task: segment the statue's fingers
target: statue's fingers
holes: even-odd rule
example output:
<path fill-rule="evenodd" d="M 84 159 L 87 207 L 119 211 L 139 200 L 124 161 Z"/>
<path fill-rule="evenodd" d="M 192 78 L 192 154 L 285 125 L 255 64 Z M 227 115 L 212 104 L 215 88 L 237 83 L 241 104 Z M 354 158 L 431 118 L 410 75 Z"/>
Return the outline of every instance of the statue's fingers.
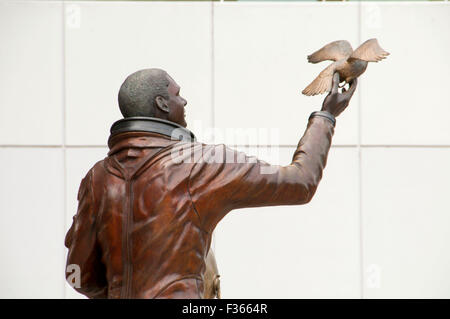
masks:
<path fill-rule="evenodd" d="M 351 98 L 355 91 L 357 86 L 357 80 L 356 78 L 352 80 L 349 88 L 345 93 L 346 97 Z"/>
<path fill-rule="evenodd" d="M 339 82 L 340 82 L 339 74 L 340 73 L 336 72 L 333 74 L 332 89 L 332 93 L 338 93 Z"/>

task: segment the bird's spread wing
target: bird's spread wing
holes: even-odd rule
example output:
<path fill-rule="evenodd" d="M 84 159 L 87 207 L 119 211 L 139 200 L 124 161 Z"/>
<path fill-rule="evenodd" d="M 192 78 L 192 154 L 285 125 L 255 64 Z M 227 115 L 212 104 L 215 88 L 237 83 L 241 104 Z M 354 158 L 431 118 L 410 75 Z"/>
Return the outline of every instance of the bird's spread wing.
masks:
<path fill-rule="evenodd" d="M 363 60 L 369 62 L 376 62 L 380 61 L 385 58 L 390 54 L 382 49 L 379 44 L 376 38 L 370 39 L 366 41 L 357 48 L 353 53 L 350 58 L 353 59 L 358 59 Z"/>
<path fill-rule="evenodd" d="M 302 92 L 304 95 L 311 96 L 331 91 L 332 85 L 333 75 L 336 69 L 337 63 L 335 62 L 330 65 L 321 72 L 312 83 L 307 86 Z"/>
<path fill-rule="evenodd" d="M 354 52 L 349 42 L 345 40 L 338 40 L 340 41 L 335 41 L 328 44 L 319 50 L 308 56 L 307 58 L 309 63 L 316 63 L 327 60 L 337 61 L 345 58 L 346 59 Z"/>

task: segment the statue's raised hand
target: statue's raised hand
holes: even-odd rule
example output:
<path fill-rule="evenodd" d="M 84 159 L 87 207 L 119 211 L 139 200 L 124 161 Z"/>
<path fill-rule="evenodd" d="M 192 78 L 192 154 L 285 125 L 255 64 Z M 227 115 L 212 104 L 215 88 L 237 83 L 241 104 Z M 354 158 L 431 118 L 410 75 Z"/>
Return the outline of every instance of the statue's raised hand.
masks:
<path fill-rule="evenodd" d="M 351 81 L 350 86 L 348 90 L 342 89 L 342 94 L 338 91 L 340 79 L 339 80 L 339 75 L 336 71 L 333 76 L 332 90 L 331 90 L 324 100 L 321 111 L 326 111 L 330 113 L 336 117 L 340 115 L 346 108 L 349 104 L 350 100 L 354 93 L 357 85 L 357 80 L 356 78 Z"/>

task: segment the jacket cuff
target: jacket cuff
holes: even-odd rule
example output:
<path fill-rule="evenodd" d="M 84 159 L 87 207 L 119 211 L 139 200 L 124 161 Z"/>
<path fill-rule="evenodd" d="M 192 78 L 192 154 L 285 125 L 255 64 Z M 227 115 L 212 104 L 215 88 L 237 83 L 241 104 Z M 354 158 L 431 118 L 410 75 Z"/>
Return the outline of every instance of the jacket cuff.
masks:
<path fill-rule="evenodd" d="M 336 124 L 336 118 L 330 113 L 326 111 L 316 111 L 310 114 L 309 120 L 312 118 L 317 116 L 326 118 L 327 119 L 333 124 L 333 128 Z"/>

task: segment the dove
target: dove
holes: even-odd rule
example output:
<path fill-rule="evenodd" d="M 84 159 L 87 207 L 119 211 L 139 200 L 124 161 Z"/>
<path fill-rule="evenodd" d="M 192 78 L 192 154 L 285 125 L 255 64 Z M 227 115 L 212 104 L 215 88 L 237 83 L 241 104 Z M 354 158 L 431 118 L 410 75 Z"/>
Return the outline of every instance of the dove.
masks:
<path fill-rule="evenodd" d="M 331 91 L 332 85 L 333 73 L 338 72 L 341 81 L 345 81 L 344 85 L 351 82 L 355 78 L 359 77 L 366 69 L 369 62 L 378 62 L 385 58 L 390 54 L 381 48 L 377 39 L 373 38 L 366 41 L 353 51 L 352 47 L 348 41 L 342 40 L 331 42 L 307 57 L 309 63 L 318 63 L 327 60 L 335 61 L 323 70 L 302 92 L 304 95 L 311 96 Z"/>

